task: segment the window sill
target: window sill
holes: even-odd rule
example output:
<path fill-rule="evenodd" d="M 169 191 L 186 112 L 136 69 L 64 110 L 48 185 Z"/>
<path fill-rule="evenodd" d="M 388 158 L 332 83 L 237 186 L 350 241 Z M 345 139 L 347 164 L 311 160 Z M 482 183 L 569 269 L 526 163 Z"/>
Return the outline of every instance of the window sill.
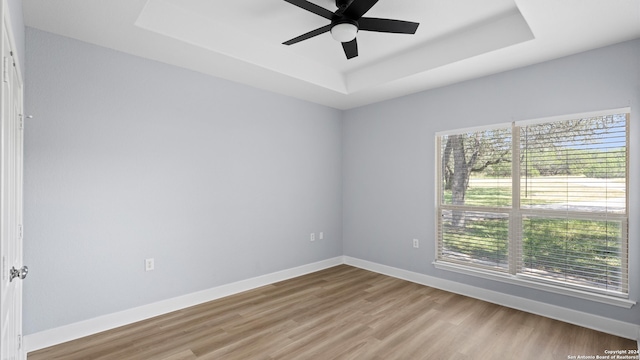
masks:
<path fill-rule="evenodd" d="M 630 308 L 637 303 L 631 300 L 608 295 L 592 293 L 585 291 L 557 286 L 530 280 L 519 276 L 495 272 L 483 271 L 466 266 L 448 263 L 440 261 L 436 261 L 432 263 L 438 269 L 455 272 L 516 285 L 554 293 L 612 305 L 625 308 Z"/>

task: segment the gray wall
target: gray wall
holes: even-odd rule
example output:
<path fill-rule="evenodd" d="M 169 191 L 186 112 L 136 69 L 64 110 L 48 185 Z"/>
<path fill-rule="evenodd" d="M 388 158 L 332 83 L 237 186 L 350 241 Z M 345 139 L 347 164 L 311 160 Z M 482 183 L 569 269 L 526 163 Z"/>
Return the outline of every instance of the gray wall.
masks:
<path fill-rule="evenodd" d="M 435 175 L 435 133 L 439 131 L 551 116 L 632 106 L 630 145 L 632 156 L 630 167 L 630 275 L 631 299 L 639 300 L 640 266 L 640 217 L 640 165 L 638 147 L 640 140 L 639 108 L 640 104 L 640 39 L 520 69 L 347 111 L 343 118 L 343 238 L 345 255 L 501 292 L 633 323 L 640 324 L 640 306 L 635 306 L 630 310 L 434 269 L 432 263 L 435 258 Z M 411 248 L 413 237 L 421 240 L 420 249 Z"/>
<path fill-rule="evenodd" d="M 24 331 L 28 334 L 228 283 L 342 255 L 341 200 L 341 112 L 312 104 L 28 28 L 27 33 L 27 54 L 26 113 L 35 116 L 25 124 L 25 263 L 30 266 L 29 282 L 25 282 Z M 156 270 L 144 272 L 144 259 L 154 257 Z M 309 241 L 310 232 L 324 231 L 324 240 Z"/>

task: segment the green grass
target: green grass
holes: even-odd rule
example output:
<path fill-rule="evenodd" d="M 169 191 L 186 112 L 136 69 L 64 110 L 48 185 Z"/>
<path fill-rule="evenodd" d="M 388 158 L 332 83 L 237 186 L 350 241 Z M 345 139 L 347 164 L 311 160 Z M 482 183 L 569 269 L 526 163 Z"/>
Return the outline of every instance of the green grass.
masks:
<path fill-rule="evenodd" d="M 511 189 L 504 187 L 477 187 L 473 188 L 469 188 L 466 193 L 465 198 L 465 205 L 474 206 L 506 207 L 511 206 Z M 444 197 L 445 204 L 452 204 L 452 194 L 451 190 L 445 190 Z"/>
<path fill-rule="evenodd" d="M 465 219 L 465 223 L 464 228 L 458 228 L 454 226 L 445 227 L 445 231 L 443 237 L 445 248 L 471 257 L 486 262 L 499 264 L 507 262 L 508 244 L 508 221 L 504 218 L 500 219 L 478 220 Z"/>
<path fill-rule="evenodd" d="M 619 254 L 620 250 L 620 223 L 611 221 L 577 220 L 533 218 L 523 220 L 523 260 L 527 267 L 533 268 L 556 274 L 564 274 L 574 277 L 589 277 L 603 284 L 611 281 L 610 277 L 615 273 L 620 271 L 621 263 Z"/>
<path fill-rule="evenodd" d="M 620 239 L 623 230 L 619 222 L 602 220 L 554 219 L 539 217 L 529 217 L 522 221 L 522 265 L 539 276 L 609 289 L 620 289 L 621 268 Z M 491 213 L 481 213 L 448 211 L 443 220 L 443 245 L 448 257 L 464 261 L 505 268 L 508 261 L 508 220 Z M 527 196 L 521 199 L 523 206 L 584 201 L 585 194 L 605 194 L 609 197 L 625 197 L 624 179 L 607 179 L 605 184 L 599 179 L 580 177 L 548 177 L 529 178 L 526 188 Z M 473 177 L 465 196 L 465 205 L 510 208 L 512 199 L 510 179 Z M 465 213 L 463 225 L 455 227 L 453 216 L 457 213 Z M 451 189 L 444 192 L 444 204 L 452 204 Z M 568 188 L 573 191 L 557 194 L 551 190 Z"/>
<path fill-rule="evenodd" d="M 604 221 L 568 219 L 554 219 L 531 217 L 523 220 L 523 260 L 525 268 L 534 269 L 538 275 L 543 274 L 547 277 L 611 289 L 619 288 L 621 263 L 620 258 L 620 223 L 612 221 Z M 453 226 L 449 217 L 443 230 L 443 244 L 446 251 L 455 252 L 457 256 L 495 266 L 503 266 L 507 263 L 508 249 L 508 223 L 507 219 L 483 218 L 481 214 L 466 213 L 464 227 Z"/>

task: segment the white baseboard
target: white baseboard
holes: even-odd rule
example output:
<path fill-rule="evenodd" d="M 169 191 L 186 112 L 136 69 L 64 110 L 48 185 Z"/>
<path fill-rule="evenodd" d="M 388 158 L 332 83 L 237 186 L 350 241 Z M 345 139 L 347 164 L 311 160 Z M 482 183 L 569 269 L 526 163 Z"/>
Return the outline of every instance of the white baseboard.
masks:
<path fill-rule="evenodd" d="M 339 265 L 343 263 L 343 256 L 329 259 L 236 282 L 142 306 L 86 320 L 28 335 L 24 337 L 25 349 L 27 353 L 80 338 L 178 310 L 267 285 Z"/>
<path fill-rule="evenodd" d="M 523 298 L 455 282 L 346 256 L 341 256 L 241 281 L 119 312 L 98 317 L 24 336 L 25 349 L 27 353 L 125 325 L 238 293 L 339 265 L 345 264 L 397 278 L 455 293 L 535 314 L 630 339 L 638 340 L 640 346 L 640 325 L 633 324 Z"/>
<path fill-rule="evenodd" d="M 633 340 L 640 340 L 640 325 L 625 322 L 536 301 L 460 283 L 375 263 L 346 256 L 343 263 L 356 267 L 405 280 L 493 303 L 507 307 L 535 314 L 603 332 Z"/>

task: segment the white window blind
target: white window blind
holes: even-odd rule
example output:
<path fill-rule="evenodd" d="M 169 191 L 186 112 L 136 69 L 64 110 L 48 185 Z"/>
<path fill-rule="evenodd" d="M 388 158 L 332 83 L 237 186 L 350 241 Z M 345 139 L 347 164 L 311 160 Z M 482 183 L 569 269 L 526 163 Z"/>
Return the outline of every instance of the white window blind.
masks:
<path fill-rule="evenodd" d="M 492 129 L 471 131 L 443 136 L 440 140 L 442 157 L 441 170 L 442 177 L 440 191 L 441 202 L 444 206 L 440 212 L 439 236 L 440 240 L 438 249 L 440 258 L 453 262 L 472 265 L 499 271 L 508 271 L 509 219 L 508 209 L 512 202 L 511 160 L 512 156 L 512 143 L 511 126 Z"/>
<path fill-rule="evenodd" d="M 482 271 L 496 272 L 527 280 L 586 291 L 624 297 L 628 293 L 627 260 L 627 224 L 628 112 L 583 117 L 477 130 L 453 132 L 438 136 L 438 226 L 437 261 L 467 266 Z"/>
<path fill-rule="evenodd" d="M 520 128 L 520 146 L 522 159 L 520 163 L 522 221 L 522 252 L 518 259 L 518 268 L 521 273 L 542 279 L 621 293 L 627 293 L 626 252 L 627 114 L 615 114 L 588 118 L 543 123 Z"/>

